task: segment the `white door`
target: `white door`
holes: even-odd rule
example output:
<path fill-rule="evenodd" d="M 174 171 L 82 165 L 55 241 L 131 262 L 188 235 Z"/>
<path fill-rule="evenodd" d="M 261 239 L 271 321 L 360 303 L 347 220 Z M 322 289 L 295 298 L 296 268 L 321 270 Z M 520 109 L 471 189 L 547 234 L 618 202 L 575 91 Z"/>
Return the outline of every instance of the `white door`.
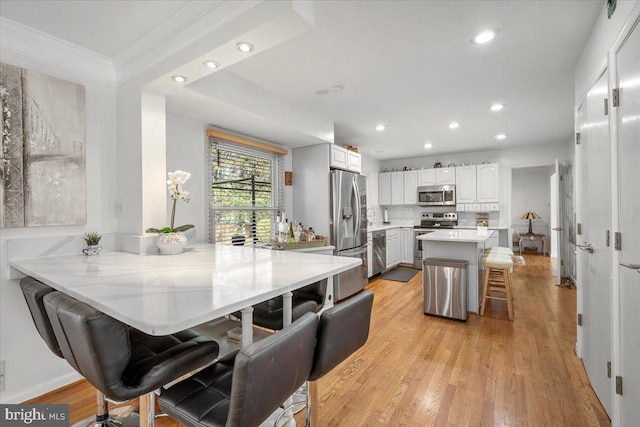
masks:
<path fill-rule="evenodd" d="M 409 204 L 416 205 L 417 203 L 418 172 L 419 171 L 415 170 L 411 171 L 403 171 L 404 177 L 403 176 L 404 183 L 404 204 Z"/>
<path fill-rule="evenodd" d="M 550 238 L 550 249 L 549 253 L 550 257 L 554 259 L 557 265 L 558 251 L 558 234 L 557 236 L 558 223 L 558 173 L 553 173 L 550 178 L 550 225 L 551 229 Z M 557 268 L 556 273 L 557 275 Z"/>
<path fill-rule="evenodd" d="M 569 239 L 568 230 L 562 226 L 562 218 L 566 216 L 565 211 L 565 198 L 566 189 L 564 179 L 568 174 L 566 165 L 561 164 L 557 158 L 555 161 L 555 172 L 551 184 L 551 250 L 555 257 L 555 267 L 556 283 L 561 284 L 564 277 L 569 276 L 566 272 L 564 264 L 566 256 L 565 252 L 566 248 L 565 242 Z"/>
<path fill-rule="evenodd" d="M 476 165 L 456 167 L 456 203 L 476 203 Z"/>
<path fill-rule="evenodd" d="M 640 30 L 637 20 L 635 28 L 616 53 L 615 58 L 617 69 L 617 86 L 620 92 L 620 105 L 618 109 L 617 129 L 618 187 L 618 225 L 622 243 L 619 255 L 620 358 L 620 375 L 623 381 L 620 426 L 637 425 L 640 419 L 640 269 L 640 222 L 637 215 L 640 210 Z"/>
<path fill-rule="evenodd" d="M 391 172 L 391 205 L 399 205 L 404 204 L 404 176 L 402 170 L 397 172 Z"/>
<path fill-rule="evenodd" d="M 588 93 L 581 110 L 585 110 L 586 114 L 580 118 L 580 143 L 578 147 L 581 156 L 580 202 L 578 209 L 582 231 L 577 237 L 578 246 L 581 250 L 578 254 L 579 275 L 578 280 L 578 289 L 583 291 L 582 323 L 584 340 L 582 358 L 593 388 L 607 412 L 611 414 L 611 381 L 607 374 L 607 363 L 612 360 L 611 321 L 611 249 L 607 244 L 606 234 L 610 224 L 610 189 L 609 122 L 604 110 L 604 100 L 607 96 L 608 75 L 606 71 Z"/>
<path fill-rule="evenodd" d="M 378 204 L 382 206 L 391 205 L 391 173 L 379 173 L 378 178 Z"/>

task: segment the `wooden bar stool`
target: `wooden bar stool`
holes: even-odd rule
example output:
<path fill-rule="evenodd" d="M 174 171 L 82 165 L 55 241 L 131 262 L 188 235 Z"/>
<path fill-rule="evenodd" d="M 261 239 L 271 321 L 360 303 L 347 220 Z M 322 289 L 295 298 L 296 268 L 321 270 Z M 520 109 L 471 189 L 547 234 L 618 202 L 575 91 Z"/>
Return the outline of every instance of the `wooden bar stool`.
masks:
<path fill-rule="evenodd" d="M 485 268 L 483 295 L 480 311 L 480 315 L 484 315 L 486 304 L 488 299 L 502 300 L 507 302 L 508 315 L 509 320 L 513 320 L 513 313 L 510 270 L 513 266 L 513 258 L 507 255 L 494 254 L 490 254 L 482 257 L 482 262 Z"/>

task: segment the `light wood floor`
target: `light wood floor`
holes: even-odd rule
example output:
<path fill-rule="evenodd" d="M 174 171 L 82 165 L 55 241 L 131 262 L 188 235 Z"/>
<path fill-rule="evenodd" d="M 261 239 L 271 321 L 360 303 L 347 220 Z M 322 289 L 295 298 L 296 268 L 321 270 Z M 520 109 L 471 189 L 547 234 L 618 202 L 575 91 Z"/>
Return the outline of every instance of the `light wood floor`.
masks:
<path fill-rule="evenodd" d="M 550 257 L 525 254 L 526 267 L 515 267 L 513 289 L 515 318 L 513 322 L 507 321 L 506 304 L 492 300 L 483 318 L 472 314 L 465 323 L 423 315 L 420 273 L 406 283 L 376 279 L 367 286 L 375 295 L 370 337 L 366 345 L 319 382 L 320 407 L 319 418 L 321 426 L 531 426 L 610 426 L 610 421 L 590 387 L 582 362 L 575 356 L 576 324 L 576 290 L 554 286 L 552 278 Z M 84 381 L 31 401 L 38 403 L 70 403 L 72 422 L 90 415 L 94 409 L 94 392 Z M 166 417 L 156 424 L 162 426 L 179 425 Z"/>

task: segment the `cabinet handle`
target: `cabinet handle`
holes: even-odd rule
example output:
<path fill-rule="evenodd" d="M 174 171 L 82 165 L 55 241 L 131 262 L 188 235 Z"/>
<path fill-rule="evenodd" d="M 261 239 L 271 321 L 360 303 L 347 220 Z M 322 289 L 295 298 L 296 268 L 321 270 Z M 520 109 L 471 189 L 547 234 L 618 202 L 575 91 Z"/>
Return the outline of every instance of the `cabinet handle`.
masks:
<path fill-rule="evenodd" d="M 621 266 L 634 270 L 636 270 L 639 274 L 640 272 L 640 264 L 636 264 L 620 263 Z"/>

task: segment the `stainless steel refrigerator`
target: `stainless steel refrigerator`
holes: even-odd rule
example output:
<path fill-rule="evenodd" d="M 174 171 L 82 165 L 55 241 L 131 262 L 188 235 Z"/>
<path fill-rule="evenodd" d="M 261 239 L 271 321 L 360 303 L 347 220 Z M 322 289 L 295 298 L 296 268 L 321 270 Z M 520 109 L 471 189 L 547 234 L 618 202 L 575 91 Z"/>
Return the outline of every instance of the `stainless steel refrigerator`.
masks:
<path fill-rule="evenodd" d="M 355 173 L 338 170 L 331 170 L 331 216 L 330 221 L 331 243 L 335 248 L 335 255 L 362 258 L 361 265 L 334 277 L 334 288 L 335 300 L 338 301 L 359 292 L 368 283 L 367 258 L 366 181 L 366 177 Z"/>

